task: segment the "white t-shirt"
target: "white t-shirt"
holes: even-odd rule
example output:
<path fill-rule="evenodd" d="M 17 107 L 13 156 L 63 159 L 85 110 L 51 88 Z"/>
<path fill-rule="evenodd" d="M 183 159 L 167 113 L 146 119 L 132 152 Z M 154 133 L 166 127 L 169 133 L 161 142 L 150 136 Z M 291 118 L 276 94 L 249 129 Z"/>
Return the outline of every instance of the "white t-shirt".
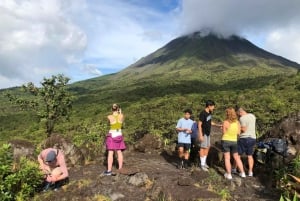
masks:
<path fill-rule="evenodd" d="M 256 139 L 256 118 L 253 114 L 249 113 L 246 114 L 240 117 L 241 128 L 242 127 L 246 127 L 246 131 L 242 133 L 241 132 L 240 138 L 245 138 L 249 137 L 255 139 Z"/>

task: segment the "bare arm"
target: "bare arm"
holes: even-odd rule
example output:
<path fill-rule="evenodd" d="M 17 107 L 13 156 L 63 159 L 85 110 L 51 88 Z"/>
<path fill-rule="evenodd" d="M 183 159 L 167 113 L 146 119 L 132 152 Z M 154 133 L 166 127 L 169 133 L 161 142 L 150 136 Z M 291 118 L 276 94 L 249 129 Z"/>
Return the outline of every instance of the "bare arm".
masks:
<path fill-rule="evenodd" d="M 222 124 L 219 124 L 212 121 L 211 124 L 213 126 L 222 127 Z"/>
<path fill-rule="evenodd" d="M 198 132 L 199 136 L 198 134 L 198 139 L 201 143 L 203 141 L 203 137 L 202 126 L 202 121 L 198 121 Z"/>
<path fill-rule="evenodd" d="M 69 175 L 68 176 L 68 171 L 66 165 L 64 155 L 62 153 L 58 153 L 60 154 L 57 156 L 58 163 L 60 168 L 62 172 L 63 173 L 56 178 L 57 181 L 67 178 Z"/>
<path fill-rule="evenodd" d="M 227 130 L 228 129 L 230 124 L 229 123 L 226 119 L 223 123 L 222 128 L 222 133 L 224 134 Z"/>
<path fill-rule="evenodd" d="M 242 133 L 246 132 L 247 131 L 247 127 L 245 126 L 241 126 L 240 129 Z"/>
<path fill-rule="evenodd" d="M 239 122 L 238 123 L 238 135 L 242 134 L 241 133 L 241 126 Z"/>

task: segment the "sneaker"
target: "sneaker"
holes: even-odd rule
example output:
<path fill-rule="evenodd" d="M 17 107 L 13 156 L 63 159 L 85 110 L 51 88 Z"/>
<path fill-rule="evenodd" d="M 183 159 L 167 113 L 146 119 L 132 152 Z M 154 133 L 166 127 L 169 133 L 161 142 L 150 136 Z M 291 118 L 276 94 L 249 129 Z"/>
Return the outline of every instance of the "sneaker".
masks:
<path fill-rule="evenodd" d="M 245 172 L 243 172 L 239 174 L 240 177 L 245 178 L 246 177 Z"/>
<path fill-rule="evenodd" d="M 187 160 L 186 159 L 183 163 L 183 167 L 184 169 L 188 169 L 189 165 Z"/>
<path fill-rule="evenodd" d="M 225 179 L 231 180 L 232 179 L 232 175 L 227 173 L 224 174 Z"/>
<path fill-rule="evenodd" d="M 232 168 L 231 171 L 232 174 L 237 174 L 238 173 L 236 168 Z"/>
<path fill-rule="evenodd" d="M 211 168 L 206 164 L 202 166 L 206 168 L 208 169 Z"/>
<path fill-rule="evenodd" d="M 184 167 L 184 161 L 182 160 L 180 160 L 177 165 L 178 170 L 179 169 L 183 169 Z"/>
<path fill-rule="evenodd" d="M 208 172 L 209 171 L 207 167 L 203 166 L 201 166 L 201 169 L 204 171 Z"/>
<path fill-rule="evenodd" d="M 107 170 L 102 173 L 104 176 L 111 176 L 112 175 L 112 171 L 107 171 Z"/>
<path fill-rule="evenodd" d="M 249 172 L 248 175 L 248 177 L 253 177 L 253 172 Z"/>

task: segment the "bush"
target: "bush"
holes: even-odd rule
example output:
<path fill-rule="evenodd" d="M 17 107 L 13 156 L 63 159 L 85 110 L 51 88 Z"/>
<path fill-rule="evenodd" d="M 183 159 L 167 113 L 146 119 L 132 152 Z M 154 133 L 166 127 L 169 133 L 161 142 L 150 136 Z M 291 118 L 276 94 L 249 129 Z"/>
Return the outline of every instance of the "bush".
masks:
<path fill-rule="evenodd" d="M 36 191 L 40 185 L 42 181 L 42 174 L 37 164 L 25 158 L 21 158 L 20 163 L 18 164 L 14 164 L 12 150 L 10 144 L 3 144 L 0 150 L 0 200 L 3 201 L 14 201 L 14 200 L 18 201 L 29 200 L 33 195 Z"/>

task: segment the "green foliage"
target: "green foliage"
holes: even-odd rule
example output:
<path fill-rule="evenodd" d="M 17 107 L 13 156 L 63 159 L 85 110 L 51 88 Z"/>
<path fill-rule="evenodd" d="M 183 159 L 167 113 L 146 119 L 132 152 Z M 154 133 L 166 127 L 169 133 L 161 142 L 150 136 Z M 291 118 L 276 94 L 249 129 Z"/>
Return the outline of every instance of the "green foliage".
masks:
<path fill-rule="evenodd" d="M 68 91 L 66 90 L 66 86 L 70 79 L 62 75 L 57 75 L 50 78 L 44 78 L 41 83 L 42 87 L 40 88 L 37 87 L 31 82 L 26 85 L 27 86 L 23 85 L 23 90 L 34 97 L 28 98 L 16 97 L 9 93 L 7 95 L 10 101 L 20 106 L 23 110 L 28 109 L 34 109 L 40 120 L 44 122 L 46 126 L 46 133 L 50 136 L 54 129 L 54 125 L 61 119 L 68 119 L 70 111 L 72 107 L 72 97 Z"/>
<path fill-rule="evenodd" d="M 296 193 L 294 193 L 294 195 L 292 199 L 290 199 L 290 198 L 283 195 L 282 194 L 279 201 L 298 201 L 298 198 Z"/>
<path fill-rule="evenodd" d="M 7 201 L 14 201 L 14 200 L 18 201 L 29 200 L 42 182 L 42 175 L 37 164 L 32 162 L 25 158 L 21 158 L 20 163 L 15 165 L 13 162 L 13 157 L 11 148 L 9 144 L 3 144 L 0 150 L 0 178 L 1 176 L 0 183 L 0 200 Z"/>
<path fill-rule="evenodd" d="M 287 201 L 297 201 L 298 199 L 297 194 L 290 184 L 291 180 L 291 177 L 289 176 L 293 175 L 297 177 L 300 177 L 300 155 L 298 154 L 292 161 L 289 166 L 286 166 L 279 169 L 275 171 L 275 178 L 277 182 L 277 186 L 282 192 L 282 194 L 280 200 Z"/>

